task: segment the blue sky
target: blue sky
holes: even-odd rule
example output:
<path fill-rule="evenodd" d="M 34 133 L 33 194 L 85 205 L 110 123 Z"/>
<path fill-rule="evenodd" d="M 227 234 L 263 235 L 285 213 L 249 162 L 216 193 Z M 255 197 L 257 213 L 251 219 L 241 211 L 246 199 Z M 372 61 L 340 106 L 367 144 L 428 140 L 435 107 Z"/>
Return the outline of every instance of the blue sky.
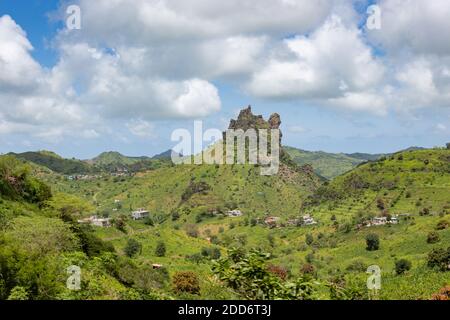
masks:
<path fill-rule="evenodd" d="M 438 45 L 448 37 L 422 40 L 420 32 L 431 32 L 418 28 L 418 41 L 410 38 L 415 26 L 395 26 L 395 10 L 401 10 L 412 22 L 416 10 L 403 9 L 398 1 L 349 1 L 347 5 L 305 5 L 302 0 L 289 5 L 305 7 L 305 14 L 280 10 L 279 15 L 286 17 L 284 24 L 272 23 L 264 16 L 254 17 L 255 8 L 207 7 L 200 1 L 193 1 L 191 16 L 185 17 L 186 9 L 170 0 L 162 8 L 152 6 L 150 1 L 122 1 L 124 6 L 115 8 L 103 2 L 73 1 L 82 8 L 82 30 L 67 32 L 62 14 L 69 3 L 50 0 L 0 0 L 0 18 L 8 15 L 12 19 L 0 21 L 0 43 L 4 39 L 4 53 L 18 51 L 14 56 L 5 56 L 10 72 L 0 79 L 0 152 L 50 149 L 66 157 L 89 158 L 103 151 L 116 150 L 129 155 L 154 155 L 177 144 L 170 141 L 171 132 L 178 128 L 192 128 L 194 119 L 204 120 L 205 128 L 225 129 L 230 118 L 235 118 L 239 109 L 251 104 L 255 113 L 267 116 L 278 111 L 283 121 L 284 144 L 306 149 L 333 152 L 391 152 L 412 146 L 436 147 L 450 141 L 449 87 L 450 48 Z M 378 33 L 365 29 L 366 9 L 369 4 L 379 4 L 382 10 L 383 28 Z M 430 30 L 446 27 L 447 20 L 426 16 Z M 247 8 L 249 15 L 260 28 L 256 29 L 233 17 L 245 17 Z M 214 20 L 204 16 L 204 12 L 228 15 Z M 450 4 L 438 0 L 440 12 L 450 10 Z M 23 41 L 28 41 L 35 49 L 29 50 Z M 141 22 L 136 16 L 148 14 Z M 317 13 L 317 18 L 311 18 L 311 13 Z M 343 42 L 348 48 L 339 48 Z"/>

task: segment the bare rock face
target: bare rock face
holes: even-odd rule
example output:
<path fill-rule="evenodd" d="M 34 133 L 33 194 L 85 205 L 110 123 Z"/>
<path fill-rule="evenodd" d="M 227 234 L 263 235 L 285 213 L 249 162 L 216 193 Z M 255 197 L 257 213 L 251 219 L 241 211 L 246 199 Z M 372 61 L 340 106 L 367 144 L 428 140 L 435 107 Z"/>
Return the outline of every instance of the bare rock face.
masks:
<path fill-rule="evenodd" d="M 236 120 L 231 120 L 230 122 L 229 129 L 237 130 L 241 129 L 245 131 L 249 129 L 256 129 L 254 130 L 263 129 L 279 129 L 281 124 L 281 119 L 279 114 L 275 113 L 271 115 L 268 121 L 264 120 L 263 115 L 254 115 L 252 112 L 251 106 L 249 106 L 245 109 L 241 110 L 240 114 Z M 281 131 L 280 136 L 281 138 Z"/>
<path fill-rule="evenodd" d="M 279 114 L 277 113 L 275 113 L 271 115 L 268 122 L 269 122 L 270 128 L 271 129 L 279 129 L 281 124 L 281 119 Z"/>

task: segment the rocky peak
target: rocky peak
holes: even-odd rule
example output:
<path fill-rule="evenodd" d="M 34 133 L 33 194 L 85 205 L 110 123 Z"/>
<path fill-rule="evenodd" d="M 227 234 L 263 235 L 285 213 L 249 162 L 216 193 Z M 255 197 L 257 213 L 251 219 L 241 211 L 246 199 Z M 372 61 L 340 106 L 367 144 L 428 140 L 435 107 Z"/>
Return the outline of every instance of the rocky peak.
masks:
<path fill-rule="evenodd" d="M 281 124 L 281 119 L 279 114 L 275 113 L 270 116 L 268 121 L 264 120 L 263 115 L 254 115 L 252 111 L 251 106 L 250 106 L 240 111 L 238 118 L 230 121 L 229 129 L 233 129 L 236 130 L 241 129 L 245 131 L 249 129 L 279 129 Z"/>

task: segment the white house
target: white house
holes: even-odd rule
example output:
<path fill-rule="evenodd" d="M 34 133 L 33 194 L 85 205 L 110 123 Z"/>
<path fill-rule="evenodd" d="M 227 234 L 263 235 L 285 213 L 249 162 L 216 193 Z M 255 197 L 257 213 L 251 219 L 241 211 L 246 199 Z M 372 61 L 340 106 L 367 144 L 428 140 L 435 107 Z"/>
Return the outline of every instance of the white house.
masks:
<path fill-rule="evenodd" d="M 227 216 L 232 217 L 238 217 L 243 216 L 243 213 L 239 210 L 231 210 L 233 211 L 228 211 L 227 214 Z"/>
<path fill-rule="evenodd" d="M 84 224 L 88 224 L 99 227 L 110 227 L 111 225 L 111 219 L 109 218 L 100 218 L 94 215 L 94 216 L 80 220 L 78 220 L 78 223 Z"/>
<path fill-rule="evenodd" d="M 133 211 L 131 215 L 133 220 L 139 220 L 144 219 L 150 216 L 150 212 L 146 210 L 141 208 L 136 211 Z"/>
<path fill-rule="evenodd" d="M 395 216 L 391 217 L 391 218 L 389 222 L 391 224 L 397 224 L 399 223 L 399 219 L 398 216 Z"/>
<path fill-rule="evenodd" d="M 304 217 L 303 215 L 303 221 L 304 225 L 314 225 L 318 223 L 314 220 L 314 218 L 309 215 L 305 215 Z"/>

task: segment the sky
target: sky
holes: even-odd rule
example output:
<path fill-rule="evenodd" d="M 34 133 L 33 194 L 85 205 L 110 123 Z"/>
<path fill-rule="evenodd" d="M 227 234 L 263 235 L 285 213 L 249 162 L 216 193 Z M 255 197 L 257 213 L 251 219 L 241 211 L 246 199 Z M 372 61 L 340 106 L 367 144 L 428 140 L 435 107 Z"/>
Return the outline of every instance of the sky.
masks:
<path fill-rule="evenodd" d="M 283 144 L 309 150 L 380 153 L 397 151 L 412 146 L 435 147 L 450 142 L 450 2 L 446 0 L 384 0 L 376 1 L 354 0 L 257 0 L 251 1 L 179 0 L 68 0 L 0 0 L 0 153 L 40 150 L 52 150 L 66 157 L 91 158 L 104 151 L 114 150 L 132 156 L 157 154 L 175 146 L 177 142 L 171 140 L 172 131 L 179 128 L 193 130 L 194 120 L 203 120 L 205 130 L 213 127 L 223 131 L 242 108 L 252 104 L 254 113 L 267 117 L 276 111 L 282 117 Z M 80 29 L 73 29 L 73 12 L 66 13 L 71 4 L 80 7 Z M 366 10 L 375 4 L 377 11 Z"/>

